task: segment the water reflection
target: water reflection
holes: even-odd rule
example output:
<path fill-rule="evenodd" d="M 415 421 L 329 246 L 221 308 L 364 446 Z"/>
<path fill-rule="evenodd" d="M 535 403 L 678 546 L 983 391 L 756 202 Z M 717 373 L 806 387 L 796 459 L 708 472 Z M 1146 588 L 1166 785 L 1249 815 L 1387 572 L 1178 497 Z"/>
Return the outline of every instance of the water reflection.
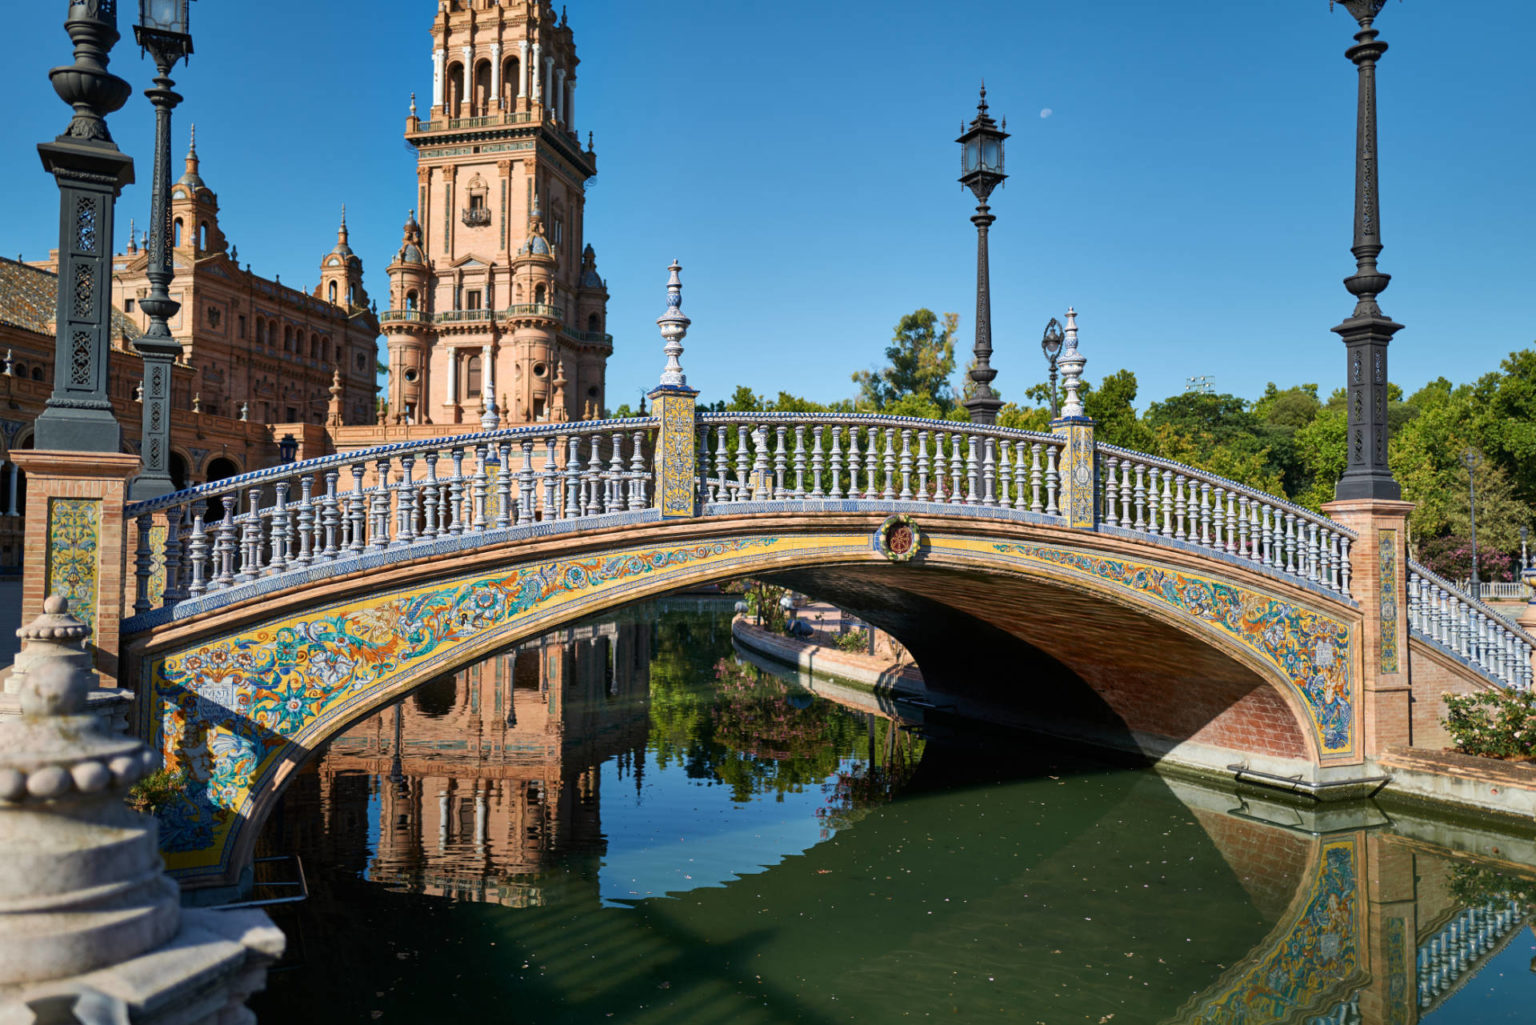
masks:
<path fill-rule="evenodd" d="M 1533 997 L 1529 911 L 1536 844 L 1372 808 L 1307 807 L 1097 762 L 1080 754 L 878 703 L 859 692 L 819 685 L 820 697 L 732 660 L 725 612 L 673 603 L 549 636 L 428 689 L 351 731 L 299 777 L 264 840 L 272 852 L 300 850 L 316 879 L 313 898 L 279 919 L 295 938 L 295 964 L 256 1005 L 266 1021 L 455 1021 L 496 1016 L 524 1022 L 889 1022 L 904 1016 L 987 1022 L 1370 1023 L 1526 1021 Z"/>

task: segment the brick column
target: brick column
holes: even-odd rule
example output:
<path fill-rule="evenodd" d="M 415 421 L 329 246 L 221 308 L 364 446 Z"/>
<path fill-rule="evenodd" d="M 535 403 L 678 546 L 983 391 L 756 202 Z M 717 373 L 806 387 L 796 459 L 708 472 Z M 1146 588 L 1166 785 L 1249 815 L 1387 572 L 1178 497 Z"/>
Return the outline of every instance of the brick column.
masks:
<path fill-rule="evenodd" d="M 1375 758 L 1389 745 L 1409 745 L 1413 742 L 1407 611 L 1407 520 L 1414 503 L 1387 500 L 1363 499 L 1331 502 L 1322 507 L 1324 513 L 1360 535 L 1350 548 L 1350 588 L 1363 616 L 1360 641 L 1362 697 L 1361 714 L 1365 757 Z"/>
<path fill-rule="evenodd" d="M 27 474 L 26 536 L 20 622 L 26 624 L 42 614 L 44 597 L 54 593 L 68 600 L 70 613 L 92 628 L 92 642 L 88 646 L 103 687 L 118 686 L 119 625 L 122 617 L 128 538 L 124 517 L 127 479 L 141 469 L 140 457 L 131 454 L 42 451 L 13 451 L 12 458 Z"/>
<path fill-rule="evenodd" d="M 1366 944 L 1371 981 L 1360 993 L 1361 1020 L 1368 1022 L 1411 1022 L 1416 1020 L 1417 986 L 1417 944 L 1416 857 L 1412 851 L 1378 834 L 1362 835 L 1367 871 L 1367 884 L 1362 909 L 1365 914 Z"/>

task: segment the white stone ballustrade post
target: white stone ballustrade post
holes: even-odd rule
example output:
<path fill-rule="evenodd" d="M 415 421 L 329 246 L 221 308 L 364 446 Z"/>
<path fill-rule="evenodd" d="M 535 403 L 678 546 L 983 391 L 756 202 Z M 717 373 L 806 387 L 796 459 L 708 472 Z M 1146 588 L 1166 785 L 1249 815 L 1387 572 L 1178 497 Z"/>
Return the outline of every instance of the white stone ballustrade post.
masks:
<path fill-rule="evenodd" d="M 1531 688 L 1533 680 L 1532 656 L 1536 649 L 1536 638 L 1489 607 L 1415 561 L 1408 562 L 1408 620 L 1411 633 L 1478 671 L 1490 680 L 1505 688 L 1524 691 Z"/>

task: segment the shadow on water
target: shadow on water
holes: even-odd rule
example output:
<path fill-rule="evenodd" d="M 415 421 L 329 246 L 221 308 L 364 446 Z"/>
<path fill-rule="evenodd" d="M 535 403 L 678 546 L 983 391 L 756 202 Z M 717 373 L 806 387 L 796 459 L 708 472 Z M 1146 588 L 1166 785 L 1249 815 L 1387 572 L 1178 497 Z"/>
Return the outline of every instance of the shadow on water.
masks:
<path fill-rule="evenodd" d="M 455 691 L 378 715 L 338 740 L 291 788 L 267 845 L 302 852 L 315 883 L 310 901 L 274 910 L 293 940 L 294 959 L 253 1005 L 267 1022 L 826 1023 L 936 1017 L 969 1022 L 1412 1022 L 1446 1003 L 1520 929 L 1525 906 L 1490 925 L 1507 881 L 1477 882 L 1442 847 L 1340 819 L 1324 825 L 1268 800 L 1165 779 L 1006 730 L 930 720 L 918 738 L 906 725 L 839 707 L 730 660 L 728 611 L 669 613 L 654 606 L 621 621 L 564 630 L 460 674 Z M 1443 936 L 1439 967 L 1418 962 Z"/>

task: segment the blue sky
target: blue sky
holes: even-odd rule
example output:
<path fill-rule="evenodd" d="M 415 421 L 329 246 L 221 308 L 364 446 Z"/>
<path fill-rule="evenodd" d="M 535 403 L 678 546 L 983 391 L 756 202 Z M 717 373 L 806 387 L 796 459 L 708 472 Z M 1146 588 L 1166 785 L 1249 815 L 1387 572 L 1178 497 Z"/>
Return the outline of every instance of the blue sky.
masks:
<path fill-rule="evenodd" d="M 1138 374 L 1142 403 L 1182 390 L 1188 375 L 1213 374 L 1218 389 L 1255 397 L 1267 381 L 1341 383 L 1343 346 L 1328 329 L 1348 315 L 1355 73 L 1343 56 L 1353 21 L 1321 0 L 1234 3 L 867 0 L 800 5 L 717 0 L 569 0 L 581 63 L 577 128 L 595 131 L 600 175 L 588 198 L 587 230 L 611 290 L 609 404 L 618 406 L 655 382 L 663 362 L 657 328 L 669 260 L 684 264 L 685 310 L 694 320 L 683 365 L 707 401 L 742 383 L 827 400 L 852 394 L 851 372 L 879 363 L 896 320 L 919 306 L 960 312 L 963 350 L 973 331 L 975 241 L 953 141 L 985 75 L 994 114 L 1008 116 L 1010 181 L 993 198 L 993 325 L 999 390 L 1015 399 L 1043 374 L 1038 342 L 1045 321 L 1077 306 L 1090 379 L 1124 366 Z M 176 114 L 177 155 L 195 119 L 205 180 L 220 194 L 223 228 L 256 271 L 312 287 L 344 201 L 372 294 L 387 295 L 385 271 L 413 198 L 414 162 L 401 138 L 410 92 L 429 96 L 431 0 L 376 0 L 372 3 L 202 0 L 192 6 L 197 55 L 175 75 L 187 100 Z M 1536 70 L 1495 42 L 1536 38 L 1536 5 L 1500 0 L 1475 6 L 1408 0 L 1388 6 L 1378 24 L 1391 47 L 1380 68 L 1384 253 L 1380 264 L 1395 277 L 1381 305 L 1407 328 L 1392 345 L 1392 378 L 1410 390 L 1439 375 L 1469 381 L 1536 339 L 1536 204 L 1531 203 Z M 56 194 L 34 151 L 68 122 L 46 70 L 69 59 L 64 0 L 32 0 L 7 12 L 14 48 L 0 75 L 12 103 L 0 177 L 9 205 L 0 252 L 38 258 L 56 243 Z M 138 93 L 110 123 L 141 177 L 119 204 L 119 239 L 130 215 L 147 222 L 153 116 L 142 92 L 153 72 L 130 42 L 136 4 L 125 0 L 113 69 L 134 81 Z"/>

